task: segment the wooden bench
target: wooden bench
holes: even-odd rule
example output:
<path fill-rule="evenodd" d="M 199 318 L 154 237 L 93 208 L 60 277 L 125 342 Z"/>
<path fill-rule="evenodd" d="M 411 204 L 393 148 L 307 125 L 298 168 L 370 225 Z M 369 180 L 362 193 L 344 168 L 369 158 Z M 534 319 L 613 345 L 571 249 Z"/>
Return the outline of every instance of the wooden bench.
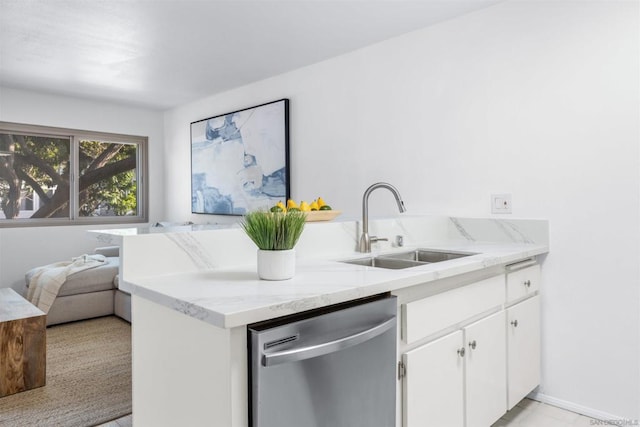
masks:
<path fill-rule="evenodd" d="M 26 300 L 10 288 L 2 288 L 0 292 L 0 397 L 39 387 L 44 386 L 46 381 L 46 314 Z"/>

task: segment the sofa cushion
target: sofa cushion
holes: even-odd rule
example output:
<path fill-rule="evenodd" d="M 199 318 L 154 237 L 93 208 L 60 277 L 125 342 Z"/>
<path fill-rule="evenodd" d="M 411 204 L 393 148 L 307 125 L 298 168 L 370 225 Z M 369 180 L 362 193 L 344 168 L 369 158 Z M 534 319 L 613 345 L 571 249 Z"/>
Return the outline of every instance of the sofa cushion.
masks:
<path fill-rule="evenodd" d="M 97 267 L 84 270 L 68 276 L 59 291 L 58 296 L 66 296 L 94 292 L 109 290 L 114 289 L 114 277 L 118 274 L 119 266 L 119 257 L 107 257 L 104 265 Z M 28 287 L 32 277 L 37 270 L 37 268 L 28 271 L 25 276 L 26 283 Z"/>
<path fill-rule="evenodd" d="M 119 274 L 115 276 L 113 280 L 114 286 L 117 289 L 119 289 Z"/>
<path fill-rule="evenodd" d="M 119 255 L 119 246 L 106 246 L 104 247 L 99 247 L 94 250 L 94 253 L 102 255 L 106 257 L 118 257 Z"/>

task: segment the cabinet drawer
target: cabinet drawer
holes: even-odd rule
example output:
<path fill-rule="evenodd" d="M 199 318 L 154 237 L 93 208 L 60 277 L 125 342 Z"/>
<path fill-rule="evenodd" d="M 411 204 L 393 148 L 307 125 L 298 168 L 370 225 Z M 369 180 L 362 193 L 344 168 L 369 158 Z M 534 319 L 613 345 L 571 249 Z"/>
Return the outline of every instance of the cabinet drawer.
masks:
<path fill-rule="evenodd" d="M 529 267 L 509 273 L 507 275 L 507 301 L 510 302 L 530 295 L 537 291 L 538 291 L 540 282 L 540 265 L 534 265 Z"/>
<path fill-rule="evenodd" d="M 505 300 L 505 275 L 500 275 L 426 298 L 408 303 L 403 306 L 403 337 L 406 343 L 411 343 L 440 331 L 481 313 L 503 304 Z"/>

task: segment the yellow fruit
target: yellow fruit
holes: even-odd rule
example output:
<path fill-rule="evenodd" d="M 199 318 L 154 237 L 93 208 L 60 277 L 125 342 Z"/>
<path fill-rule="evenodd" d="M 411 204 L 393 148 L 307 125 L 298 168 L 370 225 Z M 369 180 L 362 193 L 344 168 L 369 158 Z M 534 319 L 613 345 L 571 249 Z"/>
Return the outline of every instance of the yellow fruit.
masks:
<path fill-rule="evenodd" d="M 287 209 L 283 203 L 281 202 L 283 201 L 278 201 L 276 205 L 278 207 L 283 211 L 281 212 L 286 212 L 287 210 Z"/>
<path fill-rule="evenodd" d="M 319 206 L 317 202 L 318 201 L 313 201 L 310 205 L 310 207 L 311 211 L 315 211 L 319 210 Z"/>
<path fill-rule="evenodd" d="M 299 207 L 301 211 L 306 212 L 307 212 L 311 210 L 310 206 L 307 202 L 303 201 L 302 200 Z"/>
<path fill-rule="evenodd" d="M 298 208 L 298 206 L 296 202 L 294 200 L 290 199 L 287 202 L 287 206 L 285 206 L 289 209 L 294 208 Z"/>
<path fill-rule="evenodd" d="M 319 207 L 320 208 L 321 208 L 326 205 L 325 201 L 320 197 L 318 197 L 317 202 L 317 203 Z"/>

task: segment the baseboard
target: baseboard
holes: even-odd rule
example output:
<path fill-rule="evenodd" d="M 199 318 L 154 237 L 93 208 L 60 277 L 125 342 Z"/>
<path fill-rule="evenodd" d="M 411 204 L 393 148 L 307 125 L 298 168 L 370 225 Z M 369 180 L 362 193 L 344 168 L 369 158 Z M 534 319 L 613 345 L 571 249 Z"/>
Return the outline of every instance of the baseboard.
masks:
<path fill-rule="evenodd" d="M 539 392 L 534 391 L 527 396 L 528 398 L 563 409 L 584 415 L 598 420 L 609 421 L 628 421 L 628 419 L 581 405 L 568 401 L 549 396 Z"/>

